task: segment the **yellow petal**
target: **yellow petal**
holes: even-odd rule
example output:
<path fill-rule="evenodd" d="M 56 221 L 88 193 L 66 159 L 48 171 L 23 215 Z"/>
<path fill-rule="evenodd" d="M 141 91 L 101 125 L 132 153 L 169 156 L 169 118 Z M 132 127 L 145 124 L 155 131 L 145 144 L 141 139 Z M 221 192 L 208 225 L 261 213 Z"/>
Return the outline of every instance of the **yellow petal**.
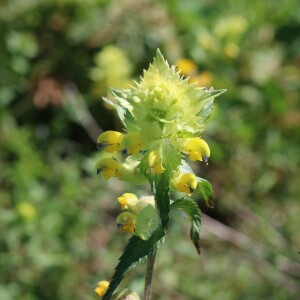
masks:
<path fill-rule="evenodd" d="M 191 161 L 195 161 L 200 160 L 198 161 L 203 161 L 202 157 L 200 153 L 196 151 L 190 151 L 190 159 Z"/>
<path fill-rule="evenodd" d="M 97 171 L 98 175 L 99 173 L 103 175 L 103 177 L 107 180 L 111 178 L 112 177 L 118 177 L 119 175 L 119 170 L 122 169 L 123 165 L 119 162 L 116 160 L 112 158 L 105 158 L 101 160 L 96 164 Z"/>
<path fill-rule="evenodd" d="M 121 147 L 123 154 L 130 155 L 139 153 L 142 148 L 144 144 L 144 142 L 142 136 L 140 132 L 131 132 L 126 135 L 125 136 L 122 141 Z"/>
<path fill-rule="evenodd" d="M 153 150 L 149 152 L 148 157 L 148 164 L 149 168 L 148 169 L 148 173 L 152 173 L 154 175 L 158 173 L 160 173 L 159 174 L 164 172 L 164 169 L 162 165 L 161 158 L 161 157 L 158 151 L 157 150 Z"/>
<path fill-rule="evenodd" d="M 136 195 L 131 193 L 124 193 L 123 195 L 117 198 L 122 210 L 124 210 L 133 207 L 138 201 L 138 199 Z"/>
<path fill-rule="evenodd" d="M 158 174 L 157 173 L 159 174 L 163 173 L 165 169 L 163 167 L 161 163 L 158 163 L 154 165 L 154 174 Z"/>
<path fill-rule="evenodd" d="M 107 290 L 109 286 L 109 282 L 107 281 L 100 281 L 94 291 L 96 292 L 96 293 L 99 297 L 103 297 Z"/>
<path fill-rule="evenodd" d="M 187 173 L 180 175 L 176 180 L 176 185 L 175 183 L 176 189 L 180 192 L 184 192 L 188 194 L 190 196 L 197 186 L 197 179 L 195 175 L 191 173 Z"/>
<path fill-rule="evenodd" d="M 116 222 L 119 229 L 120 229 L 124 232 L 128 232 L 133 233 L 136 231 L 136 215 L 130 212 L 122 212 L 117 218 Z"/>
<path fill-rule="evenodd" d="M 116 131 L 106 131 L 99 136 L 97 140 L 97 146 L 99 150 L 102 150 L 103 148 L 103 151 L 112 153 L 117 151 L 121 150 L 121 143 L 124 137 L 124 134 L 121 133 Z"/>
<path fill-rule="evenodd" d="M 208 145 L 205 140 L 202 139 L 198 137 L 196 138 L 188 138 L 185 145 L 184 150 L 186 152 L 190 154 L 190 157 L 191 161 L 199 160 L 200 161 L 206 161 L 209 156 L 210 158 L 210 149 Z"/>

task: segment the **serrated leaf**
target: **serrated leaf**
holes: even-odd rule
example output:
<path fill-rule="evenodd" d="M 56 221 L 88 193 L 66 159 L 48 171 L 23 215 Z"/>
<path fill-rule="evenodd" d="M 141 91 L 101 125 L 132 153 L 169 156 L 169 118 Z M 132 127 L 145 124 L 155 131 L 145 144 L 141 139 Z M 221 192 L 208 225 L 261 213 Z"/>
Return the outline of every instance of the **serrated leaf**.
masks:
<path fill-rule="evenodd" d="M 133 236 L 129 241 L 122 255 L 119 260 L 119 263 L 115 269 L 115 272 L 110 283 L 109 287 L 107 291 L 103 297 L 103 300 L 109 300 L 113 293 L 120 283 L 127 272 L 146 259 L 154 253 L 158 248 L 163 241 L 165 236 L 165 232 L 161 227 L 153 233 L 152 237 L 148 240 L 143 240 L 136 236 Z"/>
<path fill-rule="evenodd" d="M 207 121 L 211 113 L 211 110 L 212 112 L 214 105 L 213 107 L 214 99 L 212 99 L 208 101 L 203 107 L 200 111 L 198 115 L 201 119 L 201 122 L 204 123 Z"/>
<path fill-rule="evenodd" d="M 120 103 L 115 103 L 112 101 L 104 97 L 101 98 L 107 103 L 114 107 L 117 113 L 120 120 L 124 126 L 127 130 L 135 131 L 139 131 L 140 129 L 134 117 L 127 106 L 124 101 L 117 101 Z M 117 97 L 116 96 L 116 100 L 119 100 L 121 99 Z M 111 90 L 112 94 L 114 93 Z M 116 91 L 115 89 L 114 92 Z M 123 106 L 122 104 L 123 102 Z"/>
<path fill-rule="evenodd" d="M 170 207 L 171 210 L 176 209 L 180 209 L 184 211 L 187 214 L 191 221 L 190 237 L 194 244 L 198 253 L 200 254 L 200 239 L 201 217 L 201 212 L 198 206 L 194 200 L 187 198 L 183 198 L 181 199 L 173 202 Z"/>
<path fill-rule="evenodd" d="M 206 91 L 206 93 L 204 98 L 202 101 L 202 106 L 198 114 L 197 114 L 200 119 L 200 123 L 204 125 L 208 119 L 213 109 L 214 99 L 219 96 L 227 90 L 224 89 L 222 90 L 218 90 Z"/>
<path fill-rule="evenodd" d="M 202 196 L 205 201 L 207 207 L 212 208 L 214 207 L 213 194 L 213 188 L 210 182 L 202 178 L 198 177 L 197 178 L 198 183 L 197 188 L 200 192 Z"/>
<path fill-rule="evenodd" d="M 181 164 L 181 162 L 182 154 L 177 150 L 166 140 L 162 145 L 162 155 L 163 165 L 167 173 L 171 176 L 173 172 L 177 170 Z"/>

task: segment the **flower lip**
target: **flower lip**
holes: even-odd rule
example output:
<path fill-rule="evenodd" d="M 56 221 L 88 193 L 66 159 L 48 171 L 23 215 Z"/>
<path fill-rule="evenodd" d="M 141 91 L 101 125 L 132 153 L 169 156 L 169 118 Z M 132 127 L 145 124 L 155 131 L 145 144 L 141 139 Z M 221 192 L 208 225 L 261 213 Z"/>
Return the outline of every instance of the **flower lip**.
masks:
<path fill-rule="evenodd" d="M 176 179 L 176 189 L 180 192 L 184 192 L 191 196 L 191 195 L 197 187 L 197 179 L 195 175 L 191 173 L 185 173 L 181 175 Z"/>
<path fill-rule="evenodd" d="M 123 166 L 119 161 L 113 158 L 103 158 L 103 159 L 99 161 L 96 165 L 97 174 L 101 174 L 106 180 L 110 179 L 112 177 L 118 177 L 119 175 L 119 171 Z"/>
<path fill-rule="evenodd" d="M 204 155 L 202 155 L 202 158 L 205 163 L 208 164 L 208 157 Z"/>
<path fill-rule="evenodd" d="M 205 140 L 202 139 L 198 137 L 194 138 L 189 138 L 187 139 L 183 149 L 181 150 L 184 152 L 189 154 L 190 156 L 190 160 L 192 161 L 196 161 L 196 160 L 207 162 L 210 155 L 210 150 L 208 145 Z"/>

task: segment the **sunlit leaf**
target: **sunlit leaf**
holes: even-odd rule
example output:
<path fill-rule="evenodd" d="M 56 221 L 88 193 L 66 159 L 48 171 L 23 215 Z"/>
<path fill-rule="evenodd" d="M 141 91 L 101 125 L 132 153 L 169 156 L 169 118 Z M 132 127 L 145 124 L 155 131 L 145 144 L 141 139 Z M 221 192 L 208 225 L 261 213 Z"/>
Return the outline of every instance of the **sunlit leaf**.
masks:
<path fill-rule="evenodd" d="M 173 202 L 170 207 L 171 210 L 176 209 L 180 209 L 184 211 L 187 214 L 191 221 L 191 225 L 190 236 L 195 246 L 198 253 L 200 254 L 200 239 L 201 217 L 201 212 L 196 202 L 189 198 L 183 198 L 181 199 Z"/>
<path fill-rule="evenodd" d="M 142 262 L 152 255 L 158 248 L 164 240 L 165 232 L 161 227 L 153 233 L 152 237 L 148 240 L 143 240 L 136 236 L 133 236 L 129 241 L 122 255 L 119 260 L 119 263 L 116 268 L 108 289 L 104 296 L 103 295 L 103 300 L 109 300 L 113 293 L 120 283 L 127 272 L 133 268 L 138 264 Z"/>

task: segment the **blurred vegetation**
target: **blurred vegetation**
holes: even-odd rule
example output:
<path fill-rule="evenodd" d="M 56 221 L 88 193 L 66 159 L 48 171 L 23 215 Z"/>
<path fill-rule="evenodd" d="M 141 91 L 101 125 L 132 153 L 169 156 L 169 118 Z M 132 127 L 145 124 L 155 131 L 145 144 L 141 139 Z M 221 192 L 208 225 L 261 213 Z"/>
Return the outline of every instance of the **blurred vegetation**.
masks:
<path fill-rule="evenodd" d="M 171 63 L 177 64 L 188 77 L 202 85 L 229 89 L 217 102 L 205 136 L 211 147 L 212 155 L 209 166 L 195 165 L 214 185 L 216 206 L 213 210 L 205 208 L 200 198 L 198 203 L 209 217 L 204 217 L 202 233 L 202 253 L 199 258 L 188 238 L 189 223 L 182 215 L 174 213 L 168 238 L 158 255 L 154 283 L 154 299 L 297 299 L 300 293 L 300 207 L 299 203 L 300 185 L 299 169 L 300 161 L 300 6 L 298 0 L 271 1 L 145 0 L 83 0 L 6 0 L 0 4 L 0 285 L 0 300 L 75 299 L 94 299 L 93 289 L 98 280 L 109 279 L 128 237 L 118 232 L 114 222 L 118 211 L 115 198 L 123 192 L 134 191 L 141 196 L 149 191 L 144 187 L 131 187 L 117 180 L 106 182 L 95 174 L 94 164 L 98 154 L 94 142 L 101 130 L 122 129 L 112 111 L 99 100 L 103 96 L 109 96 L 108 87 L 125 87 L 143 72 L 159 47 Z M 142 294 L 144 265 L 128 274 L 122 285 Z"/>

